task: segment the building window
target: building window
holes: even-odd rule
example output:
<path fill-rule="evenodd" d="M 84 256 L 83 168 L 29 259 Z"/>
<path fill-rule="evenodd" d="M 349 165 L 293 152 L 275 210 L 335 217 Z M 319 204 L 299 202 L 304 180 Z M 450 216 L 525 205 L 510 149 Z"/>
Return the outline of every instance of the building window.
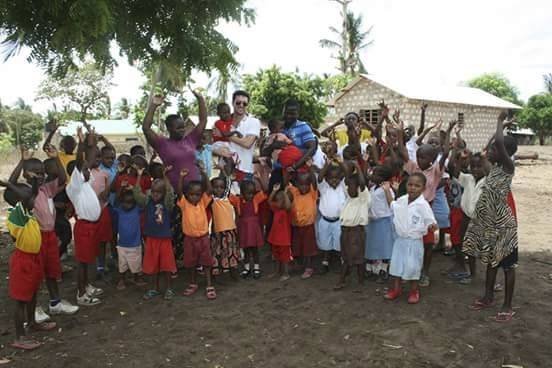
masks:
<path fill-rule="evenodd" d="M 136 137 L 126 137 L 125 140 L 125 142 L 133 142 L 138 141 L 138 138 Z"/>
<path fill-rule="evenodd" d="M 464 113 L 458 113 L 458 115 L 457 120 L 459 124 L 463 124 L 464 122 Z"/>
<path fill-rule="evenodd" d="M 379 109 L 373 109 L 375 110 L 366 109 L 368 110 L 361 109 L 359 114 L 362 120 L 363 118 L 367 123 L 375 125 L 378 123 L 380 111 Z"/>

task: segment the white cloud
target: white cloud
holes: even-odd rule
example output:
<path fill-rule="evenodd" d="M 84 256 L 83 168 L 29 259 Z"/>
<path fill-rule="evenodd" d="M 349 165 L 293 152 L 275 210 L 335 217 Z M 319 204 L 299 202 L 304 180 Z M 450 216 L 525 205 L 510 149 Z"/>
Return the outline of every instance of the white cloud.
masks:
<path fill-rule="evenodd" d="M 366 26 L 374 25 L 372 36 L 375 42 L 362 55 L 369 72 L 401 78 L 412 78 L 454 84 L 465 81 L 483 72 L 502 72 L 519 88 L 523 100 L 543 90 L 542 74 L 552 72 L 552 28 L 552 2 L 544 0 L 478 0 L 452 1 L 427 0 L 421 1 L 399 0 L 355 0 L 351 9 L 363 15 Z M 242 72 L 249 73 L 276 64 L 288 72 L 299 68 L 302 72 L 317 73 L 335 73 L 335 61 L 330 58 L 331 51 L 318 47 L 318 39 L 331 37 L 328 26 L 340 26 L 339 5 L 328 0 L 251 0 L 248 4 L 257 10 L 256 24 L 249 28 L 231 24 L 221 25 L 220 29 L 240 47 L 237 58 L 242 64 Z M 0 97 L 3 103 L 11 103 L 21 96 L 28 102 L 32 102 L 38 85 L 44 74 L 40 69 L 27 63 L 23 54 L 0 65 Z M 115 73 L 116 87 L 110 92 L 114 103 L 123 96 L 135 101 L 139 96 L 140 74 L 122 59 Z M 43 103 L 34 103 L 39 111 L 45 111 L 48 106 Z M 195 77 L 198 83 L 207 83 L 206 76 Z"/>

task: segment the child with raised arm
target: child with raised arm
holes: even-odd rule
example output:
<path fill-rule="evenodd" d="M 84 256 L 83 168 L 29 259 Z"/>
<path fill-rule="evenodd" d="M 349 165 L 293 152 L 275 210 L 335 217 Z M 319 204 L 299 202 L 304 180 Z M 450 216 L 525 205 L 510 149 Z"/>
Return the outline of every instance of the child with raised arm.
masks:
<path fill-rule="evenodd" d="M 404 171 L 410 175 L 416 172 L 420 172 L 426 177 L 426 184 L 423 193 L 425 199 L 431 205 L 434 199 L 442 177 L 445 170 L 445 163 L 448 157 L 450 148 L 449 144 L 451 132 L 456 124 L 456 122 L 451 122 L 447 130 L 441 158 L 437 161 L 434 161 L 438 153 L 434 146 L 427 144 L 422 144 L 417 151 L 417 161 L 408 161 L 404 166 Z M 424 265 L 420 282 L 420 286 L 425 287 L 430 285 L 429 270 L 431 263 L 433 248 L 435 241 L 435 236 L 433 231 L 428 231 L 423 240 L 424 244 Z M 399 147 L 403 156 L 408 155 L 404 146 Z M 424 133 L 418 139 L 423 139 Z"/>
<path fill-rule="evenodd" d="M 66 301 L 61 299 L 57 280 L 61 278 L 62 272 L 59 254 L 59 245 L 55 230 L 56 211 L 53 199 L 59 193 L 64 190 L 66 179 L 66 172 L 57 156 L 57 151 L 53 145 L 45 146 L 46 153 L 51 158 L 57 173 L 57 178 L 49 182 L 45 183 L 45 168 L 43 163 L 34 157 L 24 161 L 23 157 L 9 178 L 10 184 L 16 184 L 21 173 L 29 186 L 38 186 L 38 192 L 34 200 L 33 213 L 40 226 L 42 243 L 40 249 L 40 255 L 50 299 L 49 310 L 50 314 L 74 314 L 80 309 Z M 39 315 L 39 320 L 50 319 L 39 306 L 36 310 Z"/>
<path fill-rule="evenodd" d="M 494 140 L 487 153 L 487 157 L 492 166 L 488 175 L 475 209 L 475 213 L 468 226 L 463 245 L 463 251 L 469 255 L 480 258 L 482 262 L 487 265 L 485 292 L 483 297 L 475 300 L 471 309 L 479 310 L 491 307 L 495 304 L 494 295 L 494 289 L 498 268 L 503 267 L 506 285 L 503 306 L 494 319 L 498 322 L 506 322 L 511 321 L 515 313 L 512 309 L 512 302 L 515 280 L 515 270 L 518 260 L 518 244 L 517 221 L 507 199 L 511 189 L 512 180 L 514 175 L 514 164 L 511 158 L 517 151 L 517 144 L 514 138 L 509 136 L 504 136 L 503 129 L 506 113 L 501 113 L 498 119 Z"/>
<path fill-rule="evenodd" d="M 191 278 L 190 283 L 183 294 L 186 296 L 190 296 L 196 293 L 199 287 L 197 281 L 197 266 L 203 266 L 207 283 L 206 292 L 207 299 L 212 300 L 216 299 L 216 291 L 212 284 L 212 275 L 211 270 L 213 262 L 210 246 L 207 210 L 212 201 L 210 184 L 203 172 L 202 175 L 202 182 L 198 181 L 189 181 L 183 194 L 184 179 L 188 174 L 188 169 L 182 169 L 180 173 L 180 177 L 177 191 L 179 199 L 177 203 L 182 212 L 182 229 L 184 236 L 184 267 L 191 269 Z"/>
<path fill-rule="evenodd" d="M 391 206 L 393 213 L 393 222 L 397 236 L 394 242 L 389 272 L 393 278 L 393 287 L 383 297 L 388 300 L 397 299 L 402 293 L 401 280 L 410 281 L 411 286 L 408 300 L 408 304 L 418 304 L 420 297 L 418 283 L 422 270 L 424 255 L 424 247 L 422 239 L 427 232 L 436 230 L 436 221 L 430 206 L 422 194 L 426 185 L 426 177 L 423 173 L 415 172 L 409 176 L 407 184 L 407 194 L 394 201 Z"/>
<path fill-rule="evenodd" d="M 369 221 L 369 210 L 371 203 L 371 197 L 365 181 L 365 176 L 358 162 L 354 161 L 352 164 L 354 171 L 349 171 L 345 180 L 345 184 L 347 188 L 346 197 L 346 201 L 340 215 L 341 231 L 341 249 L 342 267 L 339 280 L 334 289 L 339 290 L 345 287 L 346 277 L 353 267 L 356 267 L 359 286 L 363 284 L 364 274 L 365 232 L 365 227 Z"/>
<path fill-rule="evenodd" d="M 11 299 L 15 301 L 14 315 L 16 339 L 10 346 L 24 350 L 31 350 L 40 347 L 40 342 L 26 336 L 24 324 L 26 320 L 32 330 L 45 331 L 54 329 L 57 325 L 53 322 L 37 322 L 35 318 L 36 295 L 42 281 L 43 275 L 40 252 L 41 244 L 41 235 L 38 223 L 32 212 L 34 205 L 34 201 L 38 192 L 38 186 L 35 182 L 32 188 L 22 184 L 13 184 L 9 182 L 0 181 L 0 185 L 7 188 L 4 194 L 4 198 L 13 208 L 9 210 L 7 221 L 8 230 L 15 243 L 15 248 L 10 257 L 9 264 L 8 292 Z"/>
<path fill-rule="evenodd" d="M 295 185 L 287 188 L 292 197 L 292 249 L 294 258 L 302 258 L 304 267 L 304 271 L 301 279 L 308 279 L 313 275 L 314 271 L 312 264 L 312 258 L 317 255 L 317 244 L 315 232 L 315 224 L 317 213 L 317 207 L 318 193 L 316 185 L 316 180 L 312 173 L 298 173 L 295 181 Z"/>
<path fill-rule="evenodd" d="M 267 240 L 271 246 L 272 252 L 272 256 L 277 265 L 277 272 L 280 277 L 280 281 L 286 281 L 290 278 L 289 274 L 288 265 L 293 259 L 291 251 L 291 218 L 290 214 L 291 206 L 291 202 L 287 190 L 280 190 L 280 184 L 276 183 L 273 188 L 268 200 L 273 216 L 272 225 Z"/>
<path fill-rule="evenodd" d="M 244 268 L 241 273 L 241 277 L 245 279 L 252 275 L 254 279 L 260 279 L 261 273 L 259 255 L 259 247 L 264 246 L 264 239 L 259 214 L 260 204 L 267 200 L 267 195 L 261 190 L 258 192 L 254 181 L 242 180 L 240 187 L 240 196 L 230 196 L 229 199 L 236 210 L 239 241 L 240 248 L 244 250 L 245 255 L 244 260 Z M 253 269 L 250 267 L 253 263 Z"/>
<path fill-rule="evenodd" d="M 372 202 L 369 212 L 369 222 L 366 228 L 365 257 L 368 261 L 366 265 L 367 272 L 378 277 L 378 282 L 382 283 L 386 281 L 388 277 L 388 263 L 391 257 L 393 246 L 392 213 L 390 206 L 395 197 L 390 182 L 393 176 L 393 171 L 389 166 L 379 165 L 374 168 L 370 177 L 370 191 Z"/>
<path fill-rule="evenodd" d="M 91 184 L 91 178 L 88 161 L 83 157 L 85 149 L 82 128 L 77 129 L 79 140 L 79 144 L 77 154 L 77 162 L 72 174 L 70 182 L 66 189 L 67 194 L 72 203 L 75 210 L 76 223 L 74 229 L 75 258 L 78 263 L 77 267 L 78 271 L 77 278 L 77 304 L 85 306 L 92 306 L 101 303 L 99 296 L 103 295 L 103 290 L 90 284 L 88 278 L 88 264 L 94 264 L 99 253 L 99 241 L 97 235 L 98 227 L 98 223 L 101 213 L 101 209 L 100 202 Z"/>
<path fill-rule="evenodd" d="M 211 251 L 214 259 L 213 274 L 217 275 L 223 272 L 230 272 L 233 279 L 237 279 L 237 269 L 240 258 L 240 252 L 234 207 L 229 199 L 230 185 L 229 179 L 225 176 L 211 179 L 211 183 L 213 194 L 213 201 L 211 205 L 213 227 L 213 231 L 211 235 Z"/>
<path fill-rule="evenodd" d="M 329 270 L 329 261 L 331 252 L 341 252 L 341 225 L 339 220 L 346 201 L 346 190 L 344 178 L 344 165 L 328 160 L 318 176 L 318 189 L 320 196 L 319 207 L 320 217 L 317 222 L 316 231 L 316 235 L 318 247 L 321 251 L 323 256 L 322 265 L 322 272 L 326 274 Z"/>
<path fill-rule="evenodd" d="M 175 195 L 171 185 L 166 176 L 166 172 L 172 168 L 170 166 L 164 168 L 162 179 L 155 179 L 152 184 L 150 195 L 145 196 L 139 186 L 134 186 L 133 189 L 134 198 L 139 205 L 144 208 L 145 216 L 145 224 L 144 228 L 145 246 L 143 261 L 143 272 L 148 275 L 151 275 L 151 288 L 142 296 L 146 301 L 160 295 L 159 273 L 164 273 L 166 284 L 164 299 L 169 300 L 173 298 L 175 294 L 171 286 L 172 282 L 171 274 L 176 273 L 177 269 L 172 245 L 171 214 L 174 207 Z M 143 173 L 143 169 L 138 169 L 138 183 Z"/>

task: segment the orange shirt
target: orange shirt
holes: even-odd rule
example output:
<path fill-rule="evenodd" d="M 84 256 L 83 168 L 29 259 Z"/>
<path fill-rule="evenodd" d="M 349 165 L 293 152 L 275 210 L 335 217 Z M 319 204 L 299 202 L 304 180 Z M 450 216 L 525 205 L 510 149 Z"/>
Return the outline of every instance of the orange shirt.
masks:
<path fill-rule="evenodd" d="M 301 194 L 298 188 L 290 185 L 289 191 L 293 195 L 292 210 L 292 222 L 294 226 L 307 226 L 315 223 L 317 211 L 317 204 L 318 192 L 311 186 L 310 190 L 305 194 Z"/>
<path fill-rule="evenodd" d="M 214 226 L 214 231 L 217 233 L 236 229 L 236 225 L 234 217 L 235 212 L 232 203 L 227 199 L 222 199 L 214 198 L 211 206 Z"/>
<path fill-rule="evenodd" d="M 184 235 L 192 237 L 201 237 L 208 234 L 209 230 L 206 210 L 212 200 L 211 196 L 204 193 L 197 205 L 192 204 L 186 200 L 185 196 L 181 197 L 177 204 L 182 212 L 182 228 Z"/>
<path fill-rule="evenodd" d="M 252 200 L 254 206 L 255 214 L 258 214 L 259 209 L 259 205 L 263 202 L 268 198 L 266 194 L 264 192 L 260 191 L 255 194 L 255 195 Z M 229 199 L 231 203 L 236 209 L 238 216 L 240 216 L 241 212 L 241 204 L 243 201 L 241 197 L 233 195 L 229 195 Z"/>

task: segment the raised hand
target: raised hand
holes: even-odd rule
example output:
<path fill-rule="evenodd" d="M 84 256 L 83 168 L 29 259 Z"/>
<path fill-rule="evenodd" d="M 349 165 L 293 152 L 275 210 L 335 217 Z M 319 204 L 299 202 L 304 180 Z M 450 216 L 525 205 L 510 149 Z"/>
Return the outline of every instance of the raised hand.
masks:
<path fill-rule="evenodd" d="M 80 143 L 83 143 L 84 141 L 85 140 L 83 131 L 82 126 L 78 126 L 76 131 L 78 139 Z"/>
<path fill-rule="evenodd" d="M 163 173 L 165 177 L 167 173 L 172 170 L 173 167 L 170 165 L 166 166 L 165 166 L 163 170 Z"/>
<path fill-rule="evenodd" d="M 58 150 L 53 145 L 49 144 L 45 147 L 45 152 L 49 158 L 54 158 L 58 157 Z"/>
<path fill-rule="evenodd" d="M 120 173 L 122 173 L 126 168 L 124 163 L 123 162 L 119 162 L 117 167 L 117 171 Z"/>
<path fill-rule="evenodd" d="M 499 115 L 498 118 L 498 120 L 504 122 L 504 119 L 505 121 L 508 115 L 508 112 L 506 110 L 502 110 Z"/>
<path fill-rule="evenodd" d="M 161 92 L 155 92 L 151 99 L 151 103 L 155 106 L 157 107 L 163 104 L 164 102 L 164 97 Z"/>
<path fill-rule="evenodd" d="M 381 187 L 386 191 L 389 191 L 391 189 L 391 185 L 389 181 L 384 181 L 386 182 L 381 183 Z"/>
<path fill-rule="evenodd" d="M 189 174 L 189 170 L 187 169 L 183 169 L 180 171 L 180 175 L 181 177 L 185 177 Z"/>
<path fill-rule="evenodd" d="M 425 111 L 427 109 L 428 105 L 428 104 L 424 102 L 423 104 L 422 102 L 421 109 L 421 110 Z"/>
<path fill-rule="evenodd" d="M 280 183 L 275 183 L 273 187 L 273 192 L 275 192 L 279 191 L 281 187 Z"/>
<path fill-rule="evenodd" d="M 458 122 L 454 120 L 449 122 L 448 130 L 451 131 L 452 131 L 457 124 Z"/>

